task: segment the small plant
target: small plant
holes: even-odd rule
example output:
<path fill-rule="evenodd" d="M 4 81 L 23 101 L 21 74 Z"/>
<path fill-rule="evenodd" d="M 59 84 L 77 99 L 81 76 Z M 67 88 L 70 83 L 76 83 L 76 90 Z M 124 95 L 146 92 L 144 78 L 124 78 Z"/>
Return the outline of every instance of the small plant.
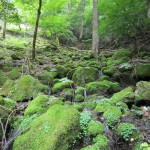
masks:
<path fill-rule="evenodd" d="M 122 69 L 128 70 L 132 69 L 133 66 L 131 64 L 127 63 L 122 63 L 124 64 L 121 64 L 119 68 Z"/>
<path fill-rule="evenodd" d="M 127 123 L 121 123 L 118 127 L 117 131 L 118 133 L 125 141 L 129 141 L 131 137 L 132 137 L 136 130 L 136 128 L 133 124 Z"/>
<path fill-rule="evenodd" d="M 91 112 L 87 111 L 83 111 L 80 115 L 80 127 L 82 132 L 81 137 L 85 136 L 87 133 L 88 124 L 91 119 Z"/>

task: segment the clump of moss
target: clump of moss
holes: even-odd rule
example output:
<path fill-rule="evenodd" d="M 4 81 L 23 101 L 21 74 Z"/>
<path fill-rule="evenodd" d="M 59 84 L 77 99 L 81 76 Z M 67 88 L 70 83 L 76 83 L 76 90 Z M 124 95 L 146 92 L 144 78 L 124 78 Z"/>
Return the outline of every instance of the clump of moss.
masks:
<path fill-rule="evenodd" d="M 136 84 L 137 88 L 136 92 L 135 90 L 136 96 L 136 101 L 139 100 L 150 100 L 150 94 L 149 89 L 150 91 L 150 82 L 145 81 L 141 81 Z M 138 96 L 139 98 L 140 99 L 137 98 Z"/>
<path fill-rule="evenodd" d="M 92 67 L 81 67 L 77 68 L 77 69 L 74 73 L 72 78 L 75 83 L 77 83 L 79 85 L 85 85 L 85 83 L 91 82 L 97 80 L 95 79 L 99 79 L 98 78 L 99 73 L 98 70 Z"/>
<path fill-rule="evenodd" d="M 64 101 L 72 101 L 73 97 L 73 90 L 69 88 L 67 88 L 63 89 L 63 90 L 60 94 L 62 98 L 63 96 Z"/>
<path fill-rule="evenodd" d="M 101 76 L 98 80 L 100 81 L 107 80 L 111 79 L 108 77 L 110 76 L 105 75 Z"/>
<path fill-rule="evenodd" d="M 88 135 L 93 136 L 95 136 L 99 134 L 103 134 L 104 130 L 104 125 L 100 122 L 92 120 L 88 123 Z"/>
<path fill-rule="evenodd" d="M 121 111 L 120 110 L 120 109 L 115 106 L 111 106 L 104 112 L 103 116 L 106 122 L 109 127 L 113 128 L 115 124 L 116 125 L 117 124 L 122 115 Z"/>
<path fill-rule="evenodd" d="M 150 72 L 149 74 L 150 70 L 150 64 L 140 64 L 136 65 L 134 72 L 135 72 L 135 77 L 142 78 L 142 79 L 150 77 Z"/>
<path fill-rule="evenodd" d="M 83 102 L 84 100 L 84 96 L 80 94 L 77 94 L 75 97 L 75 101 L 78 102 Z"/>
<path fill-rule="evenodd" d="M 143 142 L 139 142 L 135 145 L 134 150 L 149 150 L 150 148 L 150 144 L 146 143 L 148 142 L 145 142 L 141 143 Z"/>
<path fill-rule="evenodd" d="M 67 70 L 64 66 L 60 65 L 58 65 L 57 67 L 56 65 L 57 72 L 59 77 L 61 78 L 66 77 L 67 71 Z"/>
<path fill-rule="evenodd" d="M 115 52 L 112 57 L 114 60 L 119 59 L 122 57 L 127 57 L 131 58 L 132 56 L 132 52 L 130 50 L 122 49 L 123 50 L 119 50 L 115 51 Z"/>
<path fill-rule="evenodd" d="M 110 76 L 114 76 L 115 72 L 115 68 L 113 64 L 106 67 L 103 67 L 102 70 L 104 74 Z"/>
<path fill-rule="evenodd" d="M 125 57 L 121 57 L 121 58 L 116 60 L 115 63 L 116 64 L 118 65 L 129 62 L 130 60 L 130 58 L 126 56 Z"/>
<path fill-rule="evenodd" d="M 47 87 L 43 85 L 36 79 L 30 75 L 25 75 L 20 78 L 19 79 L 16 84 L 12 87 L 11 92 L 10 94 L 12 99 L 16 101 L 22 101 L 26 99 L 30 99 L 35 98 L 38 94 L 40 92 L 43 90 L 47 89 Z"/>
<path fill-rule="evenodd" d="M 79 102 L 83 102 L 84 100 L 84 94 L 85 88 L 81 87 L 77 87 L 77 89 L 75 91 L 75 101 Z"/>
<path fill-rule="evenodd" d="M 1 86 L 7 81 L 7 77 L 3 75 L 3 73 L 0 69 L 0 86 Z"/>
<path fill-rule="evenodd" d="M 4 85 L 3 85 L 1 90 L 0 91 L 0 95 L 7 96 L 8 96 L 8 94 L 13 86 L 14 86 L 14 81 L 12 80 L 7 80 Z"/>
<path fill-rule="evenodd" d="M 118 135 L 119 135 L 126 141 L 128 141 L 132 138 L 134 138 L 134 135 L 136 131 L 136 128 L 133 124 L 129 123 L 122 123 L 118 126 L 117 131 Z"/>
<path fill-rule="evenodd" d="M 45 95 L 40 95 L 34 99 L 30 102 L 28 106 L 25 110 L 24 114 L 25 116 L 29 115 L 30 116 L 34 114 L 39 114 L 43 113 L 46 109 L 47 108 L 47 104 L 46 104 L 49 100 L 49 98 Z"/>
<path fill-rule="evenodd" d="M 61 78 L 63 79 L 60 79 L 58 83 L 54 84 L 53 89 L 52 87 L 52 92 L 55 93 L 61 92 L 63 89 L 68 88 L 72 88 L 74 84 L 74 82 L 66 78 Z"/>
<path fill-rule="evenodd" d="M 21 75 L 20 71 L 22 70 L 19 68 L 15 68 L 11 70 L 8 74 L 9 79 L 10 79 L 14 80 L 19 78 Z"/>
<path fill-rule="evenodd" d="M 112 101 L 115 102 L 126 102 L 124 103 L 128 102 L 132 102 L 134 99 L 135 94 L 134 93 L 132 88 L 131 87 L 127 87 L 129 88 L 126 88 L 123 90 L 119 92 L 114 94 L 111 98 Z"/>
<path fill-rule="evenodd" d="M 21 135 L 18 136 L 15 141 L 13 145 L 13 150 L 20 150 L 20 145 L 22 149 L 38 149 L 46 150 L 49 149 L 53 150 L 55 149 L 60 150 L 64 150 L 69 149 L 72 144 L 73 144 L 74 138 L 78 135 L 79 131 L 79 114 L 77 110 L 70 106 L 56 105 L 54 105 L 45 113 L 39 117 L 33 120 L 34 121 L 30 124 L 30 128 L 26 132 Z"/>
<path fill-rule="evenodd" d="M 105 93 L 109 91 L 110 92 L 112 92 L 119 91 L 120 87 L 120 86 L 116 81 L 115 83 L 105 80 L 98 82 L 91 82 L 86 85 L 87 92 L 90 94 L 103 93 Z"/>

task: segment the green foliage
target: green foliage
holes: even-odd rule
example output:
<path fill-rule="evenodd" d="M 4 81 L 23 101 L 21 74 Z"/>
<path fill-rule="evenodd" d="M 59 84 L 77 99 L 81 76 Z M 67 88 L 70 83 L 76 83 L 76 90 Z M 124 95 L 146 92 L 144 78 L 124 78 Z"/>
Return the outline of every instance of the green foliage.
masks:
<path fill-rule="evenodd" d="M 19 68 L 15 68 L 9 72 L 8 77 L 13 80 L 18 79 L 21 75 L 20 71 L 22 70 Z"/>
<path fill-rule="evenodd" d="M 129 141 L 131 137 L 135 138 L 133 137 L 135 130 L 136 132 L 136 127 L 132 124 L 128 123 L 122 123 L 118 126 L 117 131 L 118 133 L 124 140 Z"/>
<path fill-rule="evenodd" d="M 124 63 L 119 66 L 120 69 L 129 70 L 133 68 L 133 66 L 129 63 Z"/>

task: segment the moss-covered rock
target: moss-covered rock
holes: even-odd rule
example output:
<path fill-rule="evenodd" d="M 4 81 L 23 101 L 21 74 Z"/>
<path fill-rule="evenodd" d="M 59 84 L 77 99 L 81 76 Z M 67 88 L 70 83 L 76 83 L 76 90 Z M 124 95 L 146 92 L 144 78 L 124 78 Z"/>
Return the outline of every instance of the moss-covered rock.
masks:
<path fill-rule="evenodd" d="M 104 112 L 103 116 L 108 126 L 113 128 L 115 124 L 116 125 L 117 124 L 122 115 L 121 111 L 120 110 L 120 109 L 115 106 L 111 106 Z"/>
<path fill-rule="evenodd" d="M 66 78 L 63 78 L 59 80 L 58 81 L 56 84 L 55 83 L 52 89 L 52 92 L 55 93 L 61 92 L 63 89 L 68 88 L 72 88 L 74 86 L 74 82 Z"/>
<path fill-rule="evenodd" d="M 85 83 L 91 82 L 96 80 L 97 79 L 98 79 L 99 74 L 98 70 L 92 67 L 81 67 L 77 68 L 77 69 L 74 73 L 72 78 L 74 82 L 78 84 L 79 85 L 85 85 Z"/>
<path fill-rule="evenodd" d="M 146 143 L 148 142 L 145 142 L 141 143 L 143 142 L 138 142 L 135 146 L 133 150 L 149 150 L 150 148 L 150 144 Z"/>
<path fill-rule="evenodd" d="M 25 116 L 29 115 L 30 116 L 34 114 L 40 114 L 44 112 L 44 110 L 45 112 L 48 104 L 46 103 L 50 100 L 49 99 L 46 95 L 40 95 L 34 99 L 30 102 L 28 106 L 25 110 L 24 114 Z"/>
<path fill-rule="evenodd" d="M 10 95 L 13 100 L 18 101 L 23 101 L 23 100 L 35 98 L 38 94 L 38 93 L 47 88 L 47 87 L 43 85 L 36 79 L 30 75 L 25 75 L 21 77 L 12 88 L 10 92 Z"/>
<path fill-rule="evenodd" d="M 92 120 L 88 123 L 88 135 L 93 136 L 95 136 L 99 134 L 103 134 L 104 130 L 104 125 L 100 122 Z"/>
<path fill-rule="evenodd" d="M 131 58 L 132 56 L 132 51 L 124 49 L 120 50 L 115 51 L 115 52 L 112 57 L 114 60 L 119 59 L 122 57 L 127 57 Z"/>
<path fill-rule="evenodd" d="M 122 137 L 125 141 L 130 141 L 131 138 L 135 139 L 134 138 L 135 133 L 136 135 L 136 128 L 133 124 L 129 123 L 122 123 L 118 126 L 117 131 L 118 135 Z"/>
<path fill-rule="evenodd" d="M 114 76 L 115 72 L 115 66 L 112 64 L 106 67 L 103 67 L 102 70 L 104 74 L 110 76 Z"/>
<path fill-rule="evenodd" d="M 150 77 L 150 64 L 137 64 L 134 70 L 135 76 L 135 77 L 142 78 L 142 79 Z"/>
<path fill-rule="evenodd" d="M 134 101 L 134 97 L 135 95 L 132 88 L 131 87 L 127 87 L 129 88 L 126 88 L 123 90 L 119 92 L 114 94 L 111 98 L 112 101 L 115 102 L 126 102 L 124 103 L 129 102 L 133 102 Z"/>
<path fill-rule="evenodd" d="M 109 76 L 105 75 L 101 76 L 100 77 L 98 80 L 98 81 L 109 80 L 110 79 Z"/>
<path fill-rule="evenodd" d="M 30 128 L 26 132 L 21 135 L 18 136 L 15 141 L 13 146 L 13 150 L 36 150 L 34 149 L 43 150 L 48 150 L 46 149 L 55 150 L 65 150 L 69 149 L 73 142 L 75 137 L 78 135 L 79 129 L 79 114 L 77 110 L 70 106 L 56 105 L 54 105 L 45 113 L 39 117 L 34 120 L 33 121 L 30 125 Z"/>
<path fill-rule="evenodd" d="M 7 80 L 4 85 L 3 85 L 1 90 L 0 91 L 0 95 L 7 96 L 11 89 L 14 85 L 14 81 L 12 80 Z"/>
<path fill-rule="evenodd" d="M 86 83 L 86 87 L 88 94 L 104 93 L 108 92 L 108 91 L 112 93 L 113 92 L 119 91 L 120 87 L 120 86 L 117 82 L 113 82 L 115 83 L 105 80 L 97 82 L 91 82 L 87 84 Z"/>
<path fill-rule="evenodd" d="M 150 82 L 146 81 L 141 81 L 136 84 L 137 88 L 137 90 L 135 92 L 136 97 L 135 98 L 136 101 L 141 100 L 149 100 L 150 102 Z"/>
<path fill-rule="evenodd" d="M 60 94 L 61 97 L 63 97 L 63 100 L 66 101 L 72 101 L 73 97 L 73 90 L 70 88 L 65 88 L 65 90 L 64 88 Z"/>
<path fill-rule="evenodd" d="M 56 65 L 57 72 L 59 77 L 61 78 L 66 77 L 67 71 L 67 70 L 64 66 L 60 65 L 58 65 L 57 67 Z"/>
<path fill-rule="evenodd" d="M 10 79 L 14 80 L 19 78 L 21 75 L 20 71 L 22 70 L 19 68 L 15 68 L 11 70 L 8 74 L 9 79 Z"/>
<path fill-rule="evenodd" d="M 76 94 L 75 97 L 75 101 L 78 102 L 83 102 L 85 98 L 84 97 L 82 94 Z"/>
<path fill-rule="evenodd" d="M 8 77 L 4 76 L 3 71 L 0 70 L 0 86 L 2 86 L 7 80 L 7 78 Z"/>

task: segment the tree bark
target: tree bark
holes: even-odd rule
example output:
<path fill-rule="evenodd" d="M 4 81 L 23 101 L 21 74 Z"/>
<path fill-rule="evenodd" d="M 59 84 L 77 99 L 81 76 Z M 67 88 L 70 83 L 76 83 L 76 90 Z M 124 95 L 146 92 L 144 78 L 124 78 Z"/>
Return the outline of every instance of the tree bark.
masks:
<path fill-rule="evenodd" d="M 150 20 L 150 0 L 148 0 L 148 11 L 147 15 Z"/>
<path fill-rule="evenodd" d="M 92 49 L 93 53 L 97 54 L 98 53 L 99 43 L 98 28 L 98 0 L 93 0 L 93 24 L 92 39 Z M 95 56 L 97 56 L 96 54 Z"/>
<path fill-rule="evenodd" d="M 6 21 L 4 21 L 3 30 L 2 38 L 5 39 L 6 37 Z"/>
<path fill-rule="evenodd" d="M 42 0 L 39 0 L 39 6 L 37 14 L 37 18 L 34 32 L 33 41 L 32 55 L 32 59 L 35 60 L 35 53 L 36 41 L 38 29 L 39 22 L 41 11 L 42 4 Z"/>

